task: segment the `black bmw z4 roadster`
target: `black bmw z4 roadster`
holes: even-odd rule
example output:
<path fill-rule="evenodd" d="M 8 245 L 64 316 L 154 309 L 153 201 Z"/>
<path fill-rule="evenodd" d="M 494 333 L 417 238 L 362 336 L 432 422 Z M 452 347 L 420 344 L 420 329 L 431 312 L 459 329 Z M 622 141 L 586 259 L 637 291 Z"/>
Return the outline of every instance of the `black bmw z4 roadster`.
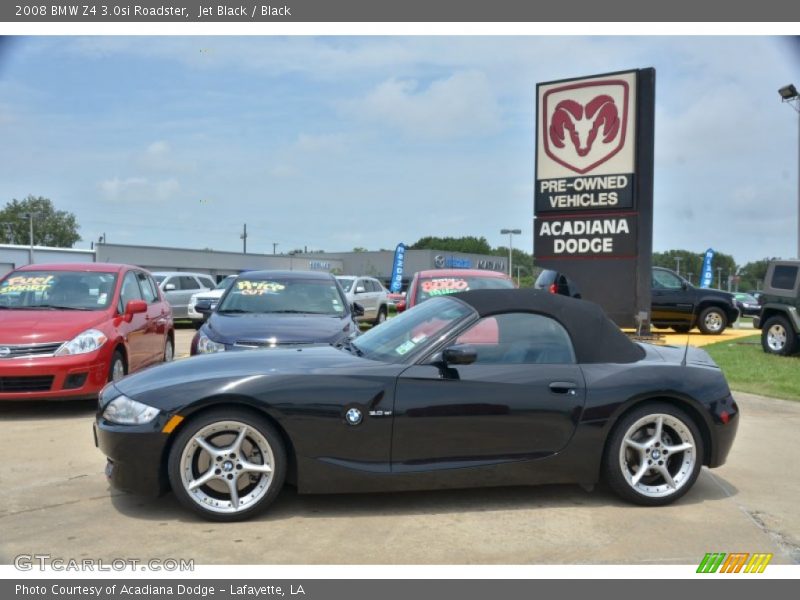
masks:
<path fill-rule="evenodd" d="M 667 505 L 691 489 L 701 468 L 723 465 L 737 431 L 739 411 L 721 371 L 703 350 L 631 342 L 593 303 L 533 290 L 478 290 L 432 299 L 340 346 L 316 345 L 206 355 L 155 367 L 108 385 L 101 393 L 95 427 L 95 442 L 108 458 L 106 473 L 114 486 L 133 492 L 159 494 L 171 489 L 185 506 L 212 520 L 227 521 L 249 518 L 268 506 L 288 481 L 302 493 L 390 491 L 571 482 L 591 486 L 602 478 L 621 498 L 641 505 Z"/>

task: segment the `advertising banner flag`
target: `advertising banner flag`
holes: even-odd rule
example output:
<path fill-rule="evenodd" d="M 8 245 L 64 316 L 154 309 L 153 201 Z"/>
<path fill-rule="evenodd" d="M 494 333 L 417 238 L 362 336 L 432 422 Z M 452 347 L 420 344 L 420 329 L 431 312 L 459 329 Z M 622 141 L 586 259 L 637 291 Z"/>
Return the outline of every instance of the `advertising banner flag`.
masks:
<path fill-rule="evenodd" d="M 700 281 L 700 288 L 709 288 L 713 281 L 712 260 L 715 253 L 713 249 L 709 248 L 705 254 Z"/>
<path fill-rule="evenodd" d="M 399 243 L 396 247 L 393 264 L 390 288 L 390 292 L 397 293 L 401 291 L 404 265 L 404 262 L 406 247 L 404 243 Z"/>

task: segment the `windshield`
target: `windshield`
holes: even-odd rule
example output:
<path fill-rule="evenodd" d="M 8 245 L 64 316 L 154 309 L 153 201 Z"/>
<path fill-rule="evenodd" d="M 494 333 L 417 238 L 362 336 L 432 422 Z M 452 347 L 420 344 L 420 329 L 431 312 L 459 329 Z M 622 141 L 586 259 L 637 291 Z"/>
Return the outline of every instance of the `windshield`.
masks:
<path fill-rule="evenodd" d="M 354 278 L 337 278 L 338 282 L 346 293 L 350 292 L 355 280 Z"/>
<path fill-rule="evenodd" d="M 9 275 L 0 282 L 0 307 L 19 309 L 101 310 L 108 308 L 112 300 L 116 284 L 117 275 L 113 273 L 69 271 L 20 271 Z"/>
<path fill-rule="evenodd" d="M 758 300 L 754 296 L 747 294 L 742 293 L 738 293 L 734 295 L 736 299 L 742 302 L 747 303 L 757 304 Z"/>
<path fill-rule="evenodd" d="M 153 275 L 153 278 L 158 285 L 160 286 L 160 285 L 166 278 L 166 276 L 164 275 Z"/>
<path fill-rule="evenodd" d="M 226 289 L 230 287 L 232 283 L 236 278 L 238 276 L 232 275 L 225 278 L 216 285 L 215 289 Z"/>
<path fill-rule="evenodd" d="M 446 277 L 433 277 L 420 279 L 416 294 L 416 305 L 430 298 L 465 291 L 479 289 L 514 289 L 514 283 L 509 279 L 494 277 L 468 276 L 448 276 Z"/>
<path fill-rule="evenodd" d="M 435 343 L 450 332 L 454 325 L 475 313 L 470 307 L 459 301 L 448 298 L 435 298 L 430 301 L 407 311 L 366 332 L 351 343 L 361 355 L 369 359 L 393 363 L 405 360 L 409 355 Z"/>
<path fill-rule="evenodd" d="M 342 297 L 334 281 L 323 279 L 297 279 L 293 278 L 251 279 L 239 277 L 220 303 L 216 312 L 223 313 L 291 313 L 322 314 L 342 317 L 346 312 L 346 302 Z"/>

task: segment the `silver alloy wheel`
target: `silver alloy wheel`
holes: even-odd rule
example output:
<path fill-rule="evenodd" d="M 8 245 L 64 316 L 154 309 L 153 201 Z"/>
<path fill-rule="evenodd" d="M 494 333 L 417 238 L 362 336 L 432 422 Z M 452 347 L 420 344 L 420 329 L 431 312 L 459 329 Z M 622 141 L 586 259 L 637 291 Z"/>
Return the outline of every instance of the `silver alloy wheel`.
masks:
<path fill-rule="evenodd" d="M 112 381 L 115 382 L 121 380 L 125 375 L 125 366 L 122 358 L 116 357 L 112 366 Z"/>
<path fill-rule="evenodd" d="M 387 317 L 385 312 L 383 310 L 379 310 L 378 316 L 377 319 L 377 324 L 380 324 L 386 321 Z"/>
<path fill-rule="evenodd" d="M 656 498 L 667 497 L 677 492 L 691 479 L 697 459 L 695 439 L 689 427 L 678 418 L 669 414 L 657 413 L 643 417 L 631 425 L 626 432 L 620 447 L 619 464 L 625 479 L 634 490 L 641 495 Z"/>
<path fill-rule="evenodd" d="M 783 351 L 787 341 L 787 333 L 785 328 L 779 323 L 774 323 L 769 329 L 767 333 L 767 344 L 772 351 L 780 353 L 779 352 Z"/>
<path fill-rule="evenodd" d="M 723 326 L 723 319 L 720 313 L 715 311 L 711 311 L 706 314 L 704 319 L 704 323 L 706 327 L 709 331 L 716 332 L 720 331 Z"/>
<path fill-rule="evenodd" d="M 182 485 L 190 498 L 206 510 L 219 513 L 236 513 L 247 509 L 258 503 L 268 491 L 273 479 L 274 458 L 271 446 L 260 432 L 251 426 L 239 421 L 219 421 L 204 427 L 193 436 L 183 449 L 180 462 L 180 473 Z"/>
<path fill-rule="evenodd" d="M 174 350 L 173 346 L 172 341 L 168 338 L 166 342 L 164 356 L 164 362 L 171 362 L 174 357 Z"/>

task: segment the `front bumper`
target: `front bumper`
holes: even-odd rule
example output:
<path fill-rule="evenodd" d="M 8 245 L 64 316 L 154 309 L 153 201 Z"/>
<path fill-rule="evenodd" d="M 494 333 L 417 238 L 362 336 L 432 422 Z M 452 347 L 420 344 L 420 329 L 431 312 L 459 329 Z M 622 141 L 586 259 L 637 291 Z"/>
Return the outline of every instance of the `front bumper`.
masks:
<path fill-rule="evenodd" d="M 25 359 L 0 359 L 0 400 L 44 400 L 96 398 L 98 393 L 107 382 L 109 370 L 109 357 L 104 355 L 101 350 L 82 355 L 41 357 Z"/>
<path fill-rule="evenodd" d="M 154 496 L 160 495 L 169 490 L 169 486 L 166 468 L 166 460 L 170 436 L 160 431 L 164 419 L 160 416 L 152 423 L 141 426 L 131 426 L 117 425 L 98 417 L 93 427 L 95 444 L 107 457 L 106 476 L 112 486 L 118 489 L 136 494 Z"/>

